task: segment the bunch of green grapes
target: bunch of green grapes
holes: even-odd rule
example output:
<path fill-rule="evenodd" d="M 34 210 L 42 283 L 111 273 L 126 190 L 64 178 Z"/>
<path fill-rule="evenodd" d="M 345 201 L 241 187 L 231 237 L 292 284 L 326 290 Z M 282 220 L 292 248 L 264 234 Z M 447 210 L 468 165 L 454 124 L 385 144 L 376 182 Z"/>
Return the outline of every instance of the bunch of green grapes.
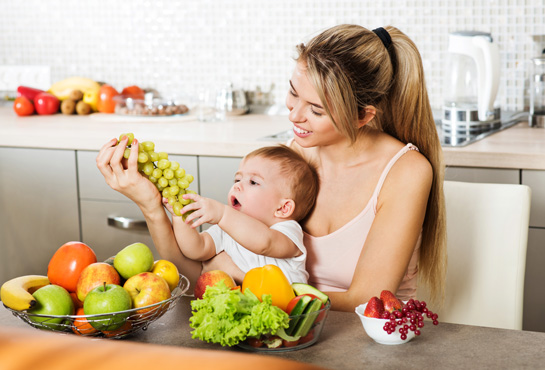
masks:
<path fill-rule="evenodd" d="M 191 174 L 189 174 L 182 168 L 178 162 L 169 160 L 167 152 L 156 152 L 154 143 L 150 141 L 144 141 L 139 144 L 138 165 L 139 172 L 150 180 L 157 188 L 164 198 L 168 198 L 168 202 L 173 208 L 174 214 L 181 216 L 180 209 L 192 201 L 183 198 L 183 194 L 196 193 L 195 191 L 188 189 L 194 178 Z M 127 147 L 125 149 L 124 158 L 128 159 L 131 151 L 131 145 L 134 139 L 134 133 L 125 133 L 120 135 L 118 143 L 124 135 L 128 137 Z"/>

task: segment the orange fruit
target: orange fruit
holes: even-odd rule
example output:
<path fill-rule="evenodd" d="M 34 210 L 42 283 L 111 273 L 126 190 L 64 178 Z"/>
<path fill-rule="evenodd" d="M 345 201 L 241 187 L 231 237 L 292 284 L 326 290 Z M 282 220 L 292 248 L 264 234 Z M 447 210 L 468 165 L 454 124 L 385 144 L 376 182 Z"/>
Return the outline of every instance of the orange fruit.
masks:
<path fill-rule="evenodd" d="M 145 92 L 139 87 L 135 85 L 130 86 L 126 87 L 122 90 L 121 95 L 125 98 L 130 98 L 144 100 L 145 96 Z"/>
<path fill-rule="evenodd" d="M 93 334 L 97 332 L 97 330 L 93 327 L 91 325 L 85 317 L 80 317 L 82 318 L 77 318 L 73 320 L 72 326 L 72 330 L 75 334 L 84 336 Z M 84 316 L 84 312 L 82 307 L 81 307 L 77 309 L 76 314 L 78 316 Z"/>
<path fill-rule="evenodd" d="M 116 335 L 124 334 L 124 333 L 129 331 L 132 327 L 132 323 L 128 320 L 123 324 L 123 326 L 115 330 L 109 331 L 102 331 L 103 334 L 108 338 L 118 336 Z"/>

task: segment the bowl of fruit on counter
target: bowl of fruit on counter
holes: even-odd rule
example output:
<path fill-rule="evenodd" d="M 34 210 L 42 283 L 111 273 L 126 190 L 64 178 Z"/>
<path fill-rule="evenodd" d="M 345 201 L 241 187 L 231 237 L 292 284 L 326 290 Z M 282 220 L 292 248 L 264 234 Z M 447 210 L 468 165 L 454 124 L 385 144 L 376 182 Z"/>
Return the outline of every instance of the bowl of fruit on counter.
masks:
<path fill-rule="evenodd" d="M 122 338 L 141 330 L 147 330 L 149 325 L 172 309 L 189 288 L 189 280 L 179 273 L 175 265 L 167 260 L 155 260 L 149 247 L 142 243 L 134 243 L 123 248 L 114 256 L 102 262 L 98 262 L 94 250 L 85 243 L 72 241 L 66 243 L 57 249 L 46 267 L 48 275 L 28 275 L 16 277 L 2 284 L 0 288 L 0 296 L 3 305 L 17 317 L 36 329 L 58 332 L 65 332 L 83 336 L 110 338 Z"/>
<path fill-rule="evenodd" d="M 359 317 L 366 333 L 371 338 L 376 342 L 381 344 L 392 345 L 402 344 L 408 342 L 417 336 L 421 335 L 421 331 L 424 326 L 424 322 L 425 318 L 430 319 L 434 325 L 438 325 L 438 315 L 432 312 L 427 306 L 426 302 L 412 299 L 405 301 L 400 300 L 391 292 L 387 290 L 383 290 L 379 297 L 373 297 L 366 303 L 356 307 L 355 311 Z"/>
<path fill-rule="evenodd" d="M 331 305 L 327 295 L 307 283 L 290 283 L 279 267 L 272 265 L 251 269 L 246 273 L 241 287 L 235 285 L 230 276 L 223 272 L 216 270 L 201 275 L 195 287 L 195 300 L 191 301 L 192 313 L 190 320 L 192 338 L 227 346 L 235 346 L 250 351 L 276 352 L 297 350 L 311 346 L 318 341 L 326 320 Z"/>

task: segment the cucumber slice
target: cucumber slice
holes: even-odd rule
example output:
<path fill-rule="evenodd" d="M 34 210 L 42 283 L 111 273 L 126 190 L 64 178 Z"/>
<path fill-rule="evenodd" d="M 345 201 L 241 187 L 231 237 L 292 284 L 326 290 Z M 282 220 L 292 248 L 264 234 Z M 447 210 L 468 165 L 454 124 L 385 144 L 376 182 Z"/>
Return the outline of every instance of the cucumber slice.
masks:
<path fill-rule="evenodd" d="M 292 287 L 296 295 L 308 294 L 312 294 L 319 298 L 324 305 L 327 303 L 328 299 L 329 299 L 327 295 L 322 292 L 314 287 L 310 285 L 302 283 L 292 283 Z"/>
<path fill-rule="evenodd" d="M 301 297 L 290 313 L 290 316 L 295 316 L 303 314 L 305 309 L 312 300 L 313 298 L 309 296 L 301 296 Z M 286 332 L 289 336 L 294 331 L 297 324 L 302 318 L 300 317 L 296 317 L 291 319 L 289 323 L 289 327 L 286 330 Z"/>
<path fill-rule="evenodd" d="M 308 334 L 318 315 L 318 311 L 319 311 L 322 305 L 322 300 L 314 298 L 307 306 L 304 313 L 305 315 L 298 323 L 295 329 L 291 335 L 295 337 L 300 336 L 302 337 Z"/>

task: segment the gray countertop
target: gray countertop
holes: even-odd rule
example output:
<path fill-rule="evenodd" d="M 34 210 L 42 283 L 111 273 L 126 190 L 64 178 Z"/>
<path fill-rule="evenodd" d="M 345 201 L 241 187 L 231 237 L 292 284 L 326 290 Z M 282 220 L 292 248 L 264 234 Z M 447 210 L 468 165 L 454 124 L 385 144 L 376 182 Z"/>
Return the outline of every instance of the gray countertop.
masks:
<path fill-rule="evenodd" d="M 356 314 L 331 311 L 328 316 L 320 340 L 312 346 L 298 351 L 268 354 L 298 361 L 313 363 L 330 369 L 360 369 L 364 368 L 379 369 L 467 369 L 485 368 L 504 369 L 542 368 L 545 361 L 545 333 L 490 328 L 444 323 L 434 326 L 429 321 L 422 330 L 422 335 L 403 345 L 391 346 L 377 344 L 367 336 Z M 121 340 L 224 351 L 244 351 L 238 347 L 224 348 L 219 345 L 202 342 L 191 338 L 189 323 L 190 311 L 188 297 L 183 297 L 174 308 L 147 328 Z M 28 327 L 28 325 L 14 316 L 2 306 L 0 310 L 0 327 Z"/>

